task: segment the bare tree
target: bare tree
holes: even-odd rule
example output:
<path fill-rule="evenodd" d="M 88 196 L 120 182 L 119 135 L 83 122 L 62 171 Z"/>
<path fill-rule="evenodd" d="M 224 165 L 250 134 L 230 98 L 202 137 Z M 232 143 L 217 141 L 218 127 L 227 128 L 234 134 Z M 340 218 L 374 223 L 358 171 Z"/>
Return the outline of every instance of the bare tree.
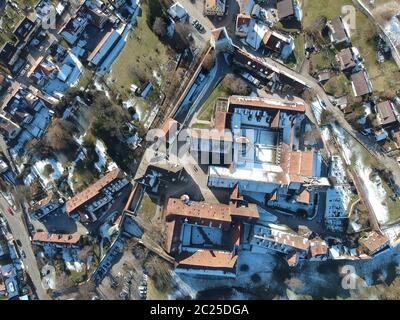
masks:
<path fill-rule="evenodd" d="M 75 144 L 73 137 L 73 134 L 75 130 L 74 126 L 68 121 L 61 119 L 54 119 L 48 130 L 46 136 L 46 140 L 49 146 L 55 150 L 65 150 L 71 147 L 71 144 Z"/>
<path fill-rule="evenodd" d="M 234 95 L 246 95 L 250 94 L 251 90 L 249 86 L 245 81 L 234 74 L 230 73 L 224 79 L 222 83 L 222 84 L 228 92 L 229 94 Z"/>
<path fill-rule="evenodd" d="M 165 21 L 160 17 L 156 17 L 152 27 L 153 32 L 161 38 L 165 36 L 167 32 L 167 27 Z"/>
<path fill-rule="evenodd" d="M 208 53 L 206 57 L 204 58 L 203 65 L 203 69 L 207 71 L 210 71 L 213 67 L 215 63 L 216 56 L 214 51 Z"/>

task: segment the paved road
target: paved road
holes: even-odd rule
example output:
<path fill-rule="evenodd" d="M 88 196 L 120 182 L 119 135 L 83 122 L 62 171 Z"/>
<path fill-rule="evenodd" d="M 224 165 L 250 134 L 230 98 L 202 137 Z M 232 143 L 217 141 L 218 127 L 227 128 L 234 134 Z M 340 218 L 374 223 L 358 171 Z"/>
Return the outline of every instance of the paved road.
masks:
<path fill-rule="evenodd" d="M 22 249 L 25 253 L 27 258 L 23 260 L 25 265 L 26 269 L 30 276 L 35 287 L 37 295 L 40 300 L 50 300 L 50 298 L 47 294 L 42 285 L 42 281 L 35 256 L 32 249 L 31 243 L 28 232 L 22 220 L 22 213 L 19 211 L 12 215 L 8 214 L 5 210 L 9 206 L 6 200 L 1 196 L 0 199 L 0 210 L 3 212 L 6 219 L 13 235 L 16 240 L 19 239 L 22 245 Z"/>

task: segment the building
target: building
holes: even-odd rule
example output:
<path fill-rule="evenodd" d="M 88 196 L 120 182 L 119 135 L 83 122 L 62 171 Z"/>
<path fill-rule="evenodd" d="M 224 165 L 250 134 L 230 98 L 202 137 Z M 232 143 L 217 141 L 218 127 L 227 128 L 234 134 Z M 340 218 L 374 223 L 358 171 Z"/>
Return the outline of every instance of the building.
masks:
<path fill-rule="evenodd" d="M 30 206 L 29 211 L 31 218 L 35 220 L 39 220 L 51 213 L 60 208 L 60 204 L 56 196 L 51 192 L 50 192 L 42 199 L 34 203 Z"/>
<path fill-rule="evenodd" d="M 191 156 L 198 160 L 199 163 L 204 164 L 230 164 L 232 161 L 232 150 L 233 138 L 231 132 L 229 131 L 213 129 L 212 130 L 206 129 L 190 129 L 188 138 Z"/>
<path fill-rule="evenodd" d="M 389 247 L 389 238 L 385 235 L 377 231 L 371 231 L 366 235 L 362 238 L 359 239 L 359 243 L 360 247 L 366 254 L 371 255 L 371 256 L 376 254 Z"/>
<path fill-rule="evenodd" d="M 277 5 L 278 17 L 279 21 L 280 21 L 284 22 L 293 20 L 297 21 L 301 21 L 301 14 L 300 14 L 298 5 L 296 0 L 278 0 Z"/>
<path fill-rule="evenodd" d="M 204 0 L 204 9 L 203 11 L 204 15 L 209 16 L 221 16 L 225 15 L 226 5 L 227 0 Z"/>
<path fill-rule="evenodd" d="M 110 52 L 115 46 L 121 37 L 121 33 L 116 30 L 112 29 L 112 30 L 105 34 L 101 41 L 98 44 L 88 57 L 87 60 L 90 66 L 96 67 L 102 63 L 106 58 Z"/>
<path fill-rule="evenodd" d="M 178 2 L 176 2 L 168 9 L 168 13 L 174 20 L 181 21 L 185 20 L 187 18 L 188 14 L 186 10 L 183 6 L 183 5 Z"/>
<path fill-rule="evenodd" d="M 340 51 L 336 56 L 337 61 L 341 64 L 340 65 L 341 71 L 346 72 L 352 72 L 355 68 L 361 64 L 362 60 L 356 47 L 351 47 L 349 48 L 345 48 Z"/>
<path fill-rule="evenodd" d="M 82 222 L 96 221 L 100 212 L 106 207 L 123 188 L 130 184 L 129 182 L 125 177 L 123 173 L 119 168 L 115 168 L 90 186 L 67 201 L 66 206 L 66 211 L 68 215 L 80 215 Z"/>
<path fill-rule="evenodd" d="M 385 128 L 393 127 L 396 124 L 398 124 L 398 121 L 393 109 L 394 107 L 391 101 L 383 101 L 385 102 L 381 102 L 376 105 L 377 118 L 379 125 Z"/>
<path fill-rule="evenodd" d="M 250 15 L 242 14 L 238 14 L 236 20 L 235 35 L 238 37 L 243 38 L 247 37 L 249 31 L 250 25 L 252 18 L 251 19 Z"/>
<path fill-rule="evenodd" d="M 350 45 L 351 42 L 350 33 L 346 24 L 339 15 L 338 17 L 335 17 L 327 23 L 328 31 L 329 36 L 331 41 L 334 45 L 341 46 L 346 46 Z"/>
<path fill-rule="evenodd" d="M 177 272 L 194 273 L 198 274 L 222 276 L 234 276 L 235 272 L 237 257 L 235 253 L 237 246 L 240 246 L 241 230 L 242 223 L 253 223 L 258 220 L 259 214 L 256 205 L 247 203 L 243 198 L 238 196 L 238 192 L 234 190 L 231 197 L 231 201 L 229 205 L 221 204 L 212 204 L 192 201 L 185 195 L 178 199 L 170 198 L 165 210 L 166 230 L 166 236 L 165 247 L 167 252 L 174 256 L 177 262 Z"/>
<path fill-rule="evenodd" d="M 283 60 L 285 60 L 289 58 L 294 49 L 294 41 L 292 37 L 283 35 L 283 34 L 276 31 L 271 31 L 270 29 L 265 35 L 263 39 L 263 44 L 266 49 L 272 52 L 274 52 L 280 55 Z"/>
<path fill-rule="evenodd" d="M 233 44 L 231 39 L 229 36 L 225 27 L 215 29 L 211 30 L 211 34 L 210 43 L 211 46 L 214 50 L 219 51 L 226 52 L 224 51 L 231 52 L 233 49 Z"/>
<path fill-rule="evenodd" d="M 67 247 L 79 247 L 81 240 L 81 235 L 76 233 L 74 234 L 53 234 L 45 232 L 35 232 L 32 238 L 32 243 L 39 246 L 50 245 L 60 248 Z"/>
<path fill-rule="evenodd" d="M 285 72 L 284 70 L 278 68 L 266 59 L 259 57 L 257 57 L 235 46 L 233 54 L 233 64 L 246 70 L 265 85 L 271 86 L 272 91 L 278 90 L 284 86 L 289 87 L 292 92 L 297 95 L 301 95 L 308 86 L 304 81 L 292 73 Z"/>
<path fill-rule="evenodd" d="M 370 80 L 366 71 L 367 70 L 362 70 L 360 71 L 355 73 L 351 75 L 351 79 L 353 92 L 355 97 L 360 97 L 364 96 L 369 95 L 373 92 L 372 84 Z"/>
<path fill-rule="evenodd" d="M 170 145 L 172 145 L 175 140 L 177 137 L 180 129 L 180 125 L 177 121 L 172 118 L 168 118 L 163 124 L 161 128 L 160 127 L 160 132 L 156 134 L 157 138 L 165 141 L 167 149 Z"/>
<path fill-rule="evenodd" d="M 226 188 L 231 188 L 238 186 L 243 195 L 256 199 L 266 205 L 284 208 L 292 212 L 300 209 L 312 212 L 317 194 L 330 186 L 328 179 L 321 176 L 322 158 L 318 152 L 298 150 L 298 146 L 293 135 L 295 129 L 304 118 L 305 106 L 303 102 L 283 101 L 270 98 L 231 96 L 228 100 L 227 111 L 229 115 L 229 121 L 226 121 L 226 128 L 232 131 L 233 139 L 232 162 L 229 166 L 213 165 L 209 166 L 208 177 L 208 183 L 209 187 Z"/>

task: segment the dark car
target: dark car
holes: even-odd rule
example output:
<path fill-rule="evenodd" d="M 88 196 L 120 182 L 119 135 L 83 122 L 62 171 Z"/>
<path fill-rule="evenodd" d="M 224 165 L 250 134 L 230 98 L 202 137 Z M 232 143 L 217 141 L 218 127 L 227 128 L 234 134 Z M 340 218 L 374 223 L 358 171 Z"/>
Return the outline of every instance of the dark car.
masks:
<path fill-rule="evenodd" d="M 18 239 L 16 241 L 17 245 L 21 247 L 22 245 L 21 241 Z"/>
<path fill-rule="evenodd" d="M 25 259 L 26 259 L 26 255 L 24 251 L 22 249 L 21 254 L 22 258 Z"/>

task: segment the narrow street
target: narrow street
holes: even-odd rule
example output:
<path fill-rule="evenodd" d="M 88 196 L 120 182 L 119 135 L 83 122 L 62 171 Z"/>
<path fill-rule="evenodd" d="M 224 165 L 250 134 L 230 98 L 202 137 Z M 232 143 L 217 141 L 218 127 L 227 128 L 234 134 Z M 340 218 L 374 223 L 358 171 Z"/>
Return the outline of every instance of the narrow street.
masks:
<path fill-rule="evenodd" d="M 40 300 L 50 300 L 50 298 L 46 292 L 42 285 L 42 281 L 40 273 L 34 253 L 31 244 L 30 238 L 27 230 L 22 220 L 22 215 L 21 211 L 15 212 L 13 216 L 5 212 L 9 205 L 6 200 L 2 197 L 0 197 L 0 209 L 4 214 L 15 240 L 19 239 L 22 245 L 22 249 L 25 253 L 27 257 L 23 260 L 26 270 L 29 274 L 35 287 L 37 295 Z"/>

